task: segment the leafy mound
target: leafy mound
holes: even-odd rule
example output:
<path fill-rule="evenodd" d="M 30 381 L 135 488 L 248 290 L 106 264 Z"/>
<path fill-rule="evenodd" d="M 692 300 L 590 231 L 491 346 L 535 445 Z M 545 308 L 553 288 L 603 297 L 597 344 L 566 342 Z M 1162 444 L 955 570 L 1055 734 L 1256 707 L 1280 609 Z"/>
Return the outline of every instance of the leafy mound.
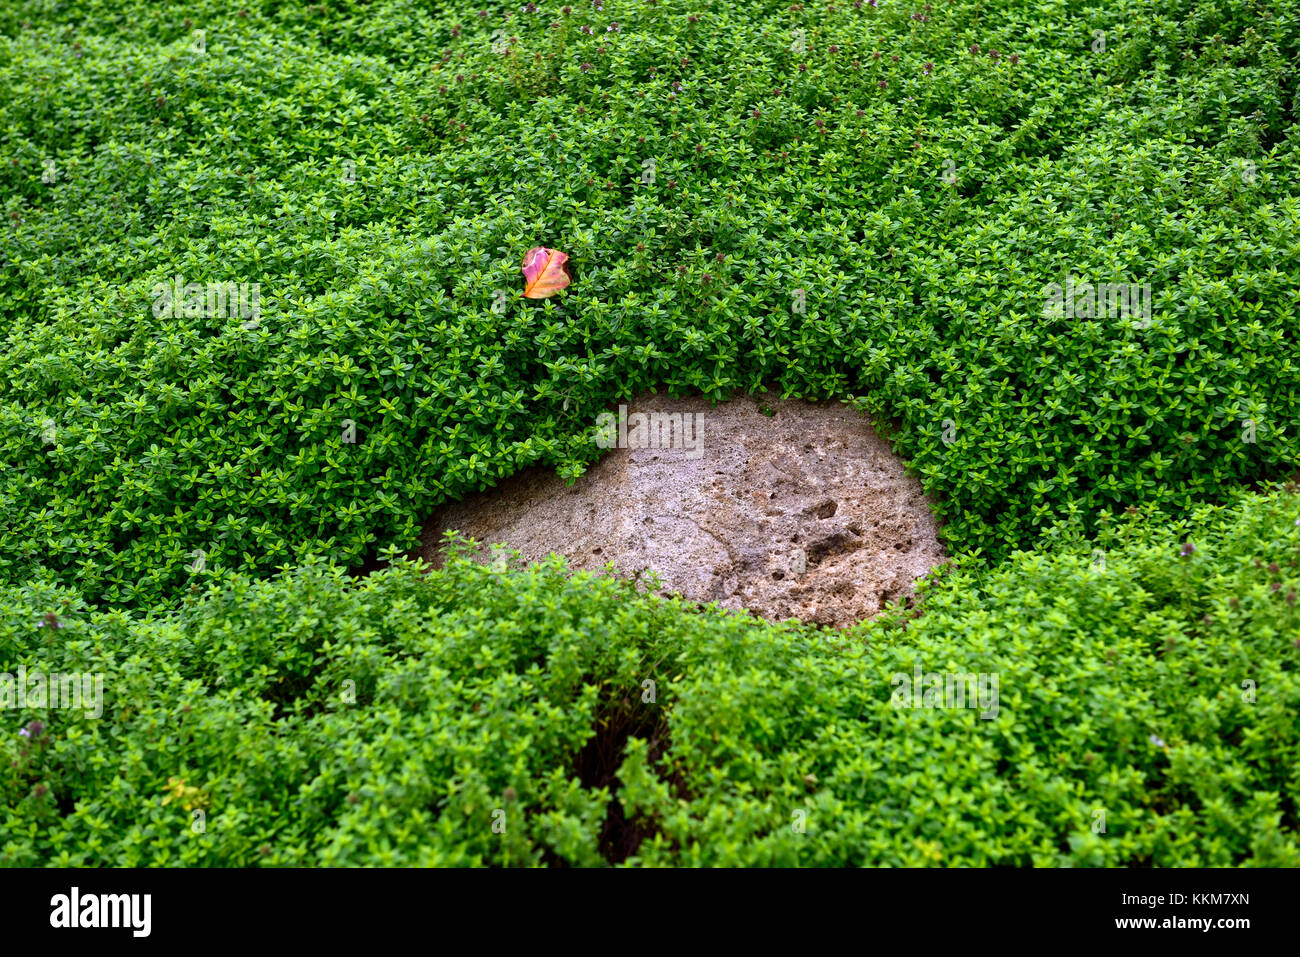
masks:
<path fill-rule="evenodd" d="M 409 548 L 432 507 L 538 462 L 575 475 L 594 457 L 594 416 L 611 401 L 657 384 L 721 398 L 766 383 L 805 397 L 863 396 L 939 502 L 951 546 L 999 557 L 1032 544 L 1055 520 L 1148 503 L 1179 511 L 1297 462 L 1297 324 L 1296 15 L 1270 3 L 1125 0 L 1059 4 L 702 2 L 621 0 L 503 11 L 454 1 L 436 14 L 401 1 L 295 5 L 73 1 L 0 10 L 0 204 L 0 514 L 0 581 L 62 583 L 95 602 L 146 607 L 170 600 L 202 569 L 260 574 L 313 554 L 354 565 L 386 544 Z M 1151 325 L 1110 317 L 1044 318 L 1044 287 L 1069 280 L 1151 285 Z M 258 283 L 260 317 L 156 314 L 158 283 Z M 521 299 L 520 257 L 539 244 L 569 253 L 573 285 L 545 302 Z"/>
<path fill-rule="evenodd" d="M 67 710 L 24 711 L 0 737 L 0 850 L 7 865 L 640 864 L 1300 865 L 1297 808 L 1300 797 L 1300 608 L 1300 523 L 1295 495 L 1278 492 L 1199 513 L 1186 528 L 1128 515 L 1107 526 L 1098 549 L 1062 530 L 1054 553 L 1017 553 L 999 570 L 959 569 L 926 591 L 921 617 L 895 616 L 844 634 L 693 609 L 637 593 L 627 582 L 567 573 L 559 563 L 501 572 L 461 560 L 425 577 L 407 564 L 359 580 L 315 562 L 273 581 L 230 583 L 153 619 L 90 611 L 72 592 L 44 585 L 5 590 L 0 659 L 49 672 L 105 672 L 105 708 L 98 721 Z M 998 674 L 1001 699 L 988 720 L 969 709 L 896 707 L 894 675 L 924 671 Z"/>

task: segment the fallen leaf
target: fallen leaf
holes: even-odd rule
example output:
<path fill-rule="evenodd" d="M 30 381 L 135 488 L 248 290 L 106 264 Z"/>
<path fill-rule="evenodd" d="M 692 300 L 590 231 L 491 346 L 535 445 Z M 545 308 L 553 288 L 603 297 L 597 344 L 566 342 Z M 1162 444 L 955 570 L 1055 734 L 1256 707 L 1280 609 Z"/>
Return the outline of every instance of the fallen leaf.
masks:
<path fill-rule="evenodd" d="M 534 247 L 527 252 L 524 258 L 522 268 L 525 278 L 524 297 L 529 298 L 547 298 L 564 288 L 572 281 L 566 264 L 568 259 L 565 253 L 545 247 Z"/>

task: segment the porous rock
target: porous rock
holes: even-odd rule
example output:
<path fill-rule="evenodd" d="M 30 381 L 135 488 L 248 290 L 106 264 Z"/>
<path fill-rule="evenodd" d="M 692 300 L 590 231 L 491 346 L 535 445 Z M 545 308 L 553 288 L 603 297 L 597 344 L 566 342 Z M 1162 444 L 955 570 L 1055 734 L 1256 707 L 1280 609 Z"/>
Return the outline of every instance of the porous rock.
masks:
<path fill-rule="evenodd" d="M 426 526 L 422 556 L 438 565 L 442 556 L 440 540 L 445 530 L 456 529 L 482 545 L 477 557 L 490 561 L 492 543 L 503 543 L 534 562 L 558 552 L 573 568 L 627 575 L 655 571 L 664 588 L 697 602 L 747 610 L 769 619 L 795 618 L 840 627 L 877 614 L 888 601 L 909 593 L 915 581 L 946 561 L 936 522 L 920 484 L 863 416 L 842 403 L 813 403 L 756 395 L 713 406 L 705 399 L 649 394 L 628 404 L 626 446 L 611 449 L 570 487 L 549 468 L 527 469 L 487 492 L 444 506 Z M 685 425 L 683 435 L 644 426 Z"/>

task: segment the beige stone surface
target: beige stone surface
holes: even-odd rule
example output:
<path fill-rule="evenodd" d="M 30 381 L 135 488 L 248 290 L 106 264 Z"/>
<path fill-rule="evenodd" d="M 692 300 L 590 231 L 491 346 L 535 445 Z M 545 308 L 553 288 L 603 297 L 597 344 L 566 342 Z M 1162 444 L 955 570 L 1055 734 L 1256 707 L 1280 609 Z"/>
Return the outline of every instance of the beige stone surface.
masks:
<path fill-rule="evenodd" d="M 702 399 L 650 394 L 627 404 L 627 446 L 658 446 L 613 448 L 570 488 L 549 469 L 527 469 L 494 489 L 444 507 L 426 526 L 422 556 L 438 564 L 440 538 L 447 529 L 457 529 L 481 544 L 480 559 L 491 560 L 490 543 L 504 543 L 534 562 L 558 552 L 575 568 L 601 572 L 611 562 L 614 574 L 657 573 L 664 588 L 691 599 L 778 620 L 792 617 L 841 627 L 879 612 L 884 604 L 909 592 L 916 580 L 947 560 L 931 509 L 916 479 L 863 417 L 846 405 L 749 397 L 714 406 Z M 635 416 L 652 412 L 650 422 Z"/>

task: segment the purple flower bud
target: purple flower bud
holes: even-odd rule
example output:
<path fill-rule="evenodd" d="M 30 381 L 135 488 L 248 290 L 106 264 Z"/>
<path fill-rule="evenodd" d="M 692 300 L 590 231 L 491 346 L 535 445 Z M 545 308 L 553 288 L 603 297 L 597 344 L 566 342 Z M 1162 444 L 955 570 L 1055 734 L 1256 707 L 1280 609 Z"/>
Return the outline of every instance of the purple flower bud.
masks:
<path fill-rule="evenodd" d="M 1195 551 L 1195 546 L 1190 542 L 1185 542 L 1181 547 L 1179 555 L 1185 559 L 1190 558 Z"/>
<path fill-rule="evenodd" d="M 611 22 L 607 27 L 607 32 L 619 32 L 619 24 L 616 22 Z"/>

